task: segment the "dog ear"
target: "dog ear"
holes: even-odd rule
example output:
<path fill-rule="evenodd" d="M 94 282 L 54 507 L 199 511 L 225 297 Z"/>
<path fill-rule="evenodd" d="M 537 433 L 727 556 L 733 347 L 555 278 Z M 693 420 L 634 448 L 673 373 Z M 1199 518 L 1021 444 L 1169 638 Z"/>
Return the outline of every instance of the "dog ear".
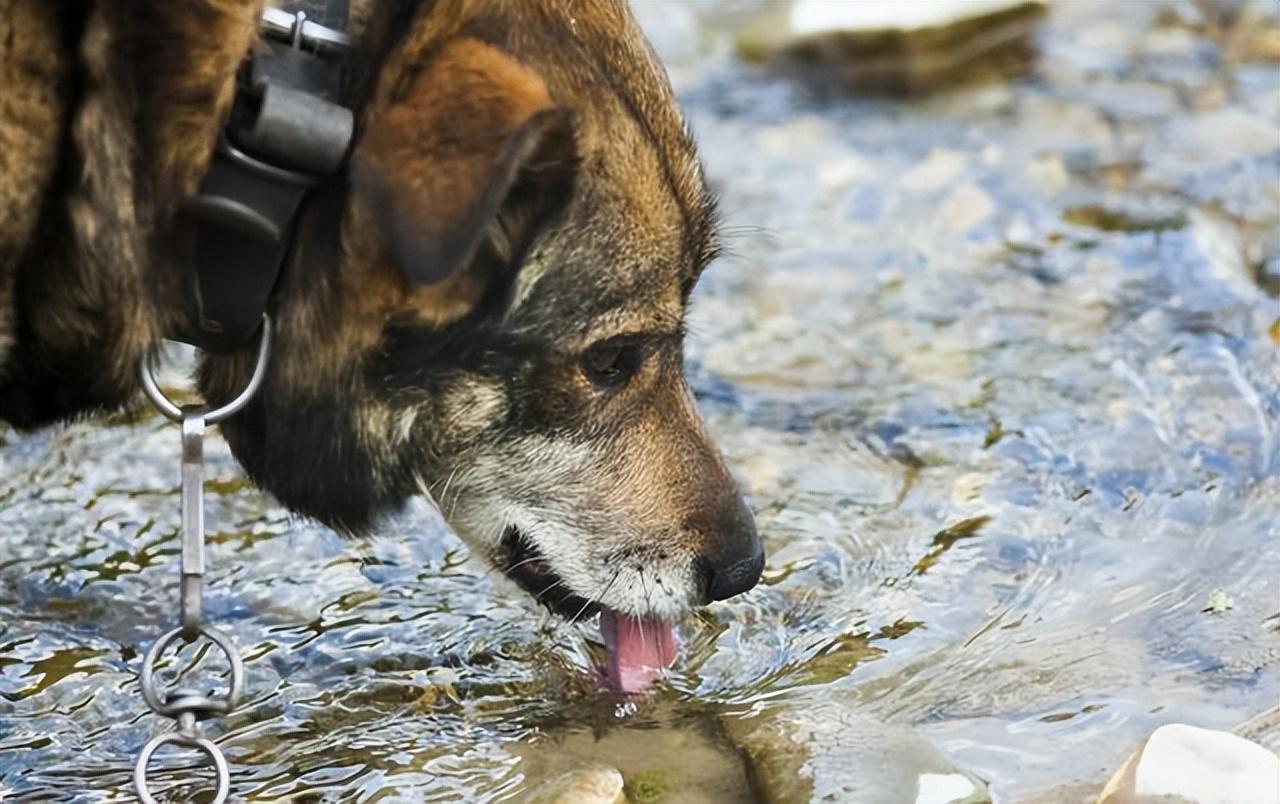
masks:
<path fill-rule="evenodd" d="M 383 239 L 413 287 L 440 283 L 467 268 L 487 243 L 500 260 L 509 264 L 518 260 L 541 226 L 567 203 L 577 168 L 573 118 L 569 110 L 554 105 L 542 80 L 531 70 L 495 48 L 473 39 L 458 39 L 445 46 L 413 78 L 396 89 L 394 100 L 370 114 L 366 133 L 353 158 L 353 185 L 378 223 Z"/>

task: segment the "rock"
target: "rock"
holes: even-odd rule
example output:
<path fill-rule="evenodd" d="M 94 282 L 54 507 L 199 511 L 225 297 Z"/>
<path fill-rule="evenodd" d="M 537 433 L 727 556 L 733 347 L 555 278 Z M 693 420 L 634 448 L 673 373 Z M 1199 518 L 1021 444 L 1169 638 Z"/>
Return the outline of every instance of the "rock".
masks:
<path fill-rule="evenodd" d="M 980 802 L 988 799 L 978 782 L 961 773 L 938 774 L 934 773 L 922 773 L 917 780 L 917 789 L 914 804 L 954 804 L 958 802 Z"/>
<path fill-rule="evenodd" d="M 1235 727 L 1232 731 L 1238 736 L 1259 744 L 1273 752 L 1280 753 L 1280 703 L 1252 717 Z"/>
<path fill-rule="evenodd" d="M 834 3 L 829 0 L 800 0 L 792 5 L 791 20 L 793 31 L 802 36 L 838 30 L 856 31 L 915 30 L 948 26 L 1006 11 L 1025 4 L 1024 0 L 916 0 L 910 3 L 903 3 L 899 0 L 864 0 L 858 3 Z"/>
<path fill-rule="evenodd" d="M 1098 800 L 1098 804 L 1137 804 L 1157 800 L 1196 804 L 1273 804 L 1280 801 L 1280 759 L 1262 746 L 1229 733 L 1179 724 L 1171 724 L 1159 728 L 1134 752 L 1107 784 Z"/>
<path fill-rule="evenodd" d="M 985 782 L 956 768 L 952 762 L 927 739 L 907 728 L 890 725 L 854 712 L 846 702 L 816 700 L 808 702 L 794 702 L 749 718 L 723 718 L 726 734 L 748 759 L 760 789 L 767 801 L 856 801 L 868 804 L 911 802 L 918 804 L 973 804 L 990 800 Z"/>
<path fill-rule="evenodd" d="M 748 30 L 739 38 L 738 49 L 743 59 L 766 62 L 785 68 L 799 68 L 805 76 L 857 90 L 899 94 L 926 91 L 942 85 L 1013 74 L 1025 69 L 1033 54 L 1032 30 L 1047 8 L 1045 0 L 915 0 L 907 4 L 898 0 L 866 0 L 842 3 L 825 0 L 798 0 L 787 9 L 780 9 Z"/>
<path fill-rule="evenodd" d="M 613 768 L 598 766 L 570 771 L 546 782 L 535 790 L 527 800 L 534 804 L 620 804 L 626 801 L 623 791 L 624 781 L 621 773 Z"/>
<path fill-rule="evenodd" d="M 616 713 L 604 727 L 588 729 L 544 730 L 539 739 L 512 746 L 511 752 L 518 757 L 523 786 L 519 799 L 543 802 L 612 802 L 609 796 L 620 792 L 628 804 L 690 804 L 694 802 L 750 800 L 751 786 L 741 757 L 727 748 L 711 720 L 691 720 L 669 706 L 653 703 L 641 707 L 642 713 Z"/>

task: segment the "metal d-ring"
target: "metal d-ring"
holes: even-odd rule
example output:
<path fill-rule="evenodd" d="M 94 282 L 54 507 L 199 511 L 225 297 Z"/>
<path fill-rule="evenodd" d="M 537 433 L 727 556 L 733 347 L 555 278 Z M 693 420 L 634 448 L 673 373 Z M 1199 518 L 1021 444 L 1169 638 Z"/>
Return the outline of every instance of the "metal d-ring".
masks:
<path fill-rule="evenodd" d="M 164 745 L 173 744 L 195 749 L 205 754 L 214 765 L 216 776 L 216 786 L 212 804 L 221 804 L 227 800 L 230 792 L 230 772 L 225 758 L 218 746 L 209 739 L 181 732 L 170 732 L 153 737 L 143 748 L 134 767 L 134 786 L 140 800 L 145 804 L 156 804 L 156 800 L 150 793 L 147 777 L 149 764 L 155 752 Z"/>
<path fill-rule="evenodd" d="M 209 626 L 199 628 L 199 634 L 209 640 L 220 649 L 227 659 L 230 667 L 230 680 L 225 696 L 211 697 L 181 689 L 162 696 L 156 685 L 155 676 L 155 667 L 164 651 L 176 640 L 186 634 L 184 627 L 175 628 L 157 640 L 145 657 L 141 668 L 140 683 L 144 700 L 153 711 L 166 717 L 177 718 L 186 713 L 193 713 L 196 720 L 225 715 L 234 708 L 242 692 L 244 681 L 244 669 L 242 660 L 229 637 L 217 629 Z"/>
<path fill-rule="evenodd" d="M 249 381 L 239 395 L 229 402 L 217 408 L 204 413 L 204 421 L 208 424 L 216 424 L 242 409 L 254 395 L 262 383 L 269 357 L 272 330 L 270 318 L 264 313 L 255 367 Z M 181 422 L 183 418 L 183 409 L 170 400 L 160 389 L 154 377 L 149 360 L 143 360 L 140 364 L 140 376 L 143 389 L 150 400 L 166 417 L 175 422 Z"/>

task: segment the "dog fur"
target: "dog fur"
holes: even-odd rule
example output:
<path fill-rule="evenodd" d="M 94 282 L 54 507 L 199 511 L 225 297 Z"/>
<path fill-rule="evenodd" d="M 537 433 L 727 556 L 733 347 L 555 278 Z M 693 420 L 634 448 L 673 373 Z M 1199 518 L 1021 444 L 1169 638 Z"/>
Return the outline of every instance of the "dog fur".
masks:
<path fill-rule="evenodd" d="M 632 615 L 668 618 L 755 584 L 763 560 L 750 514 L 702 425 L 682 373 L 683 320 L 689 292 L 716 250 L 714 204 L 662 69 L 622 0 L 392 0 L 354 6 L 346 99 L 357 111 L 358 137 L 347 171 L 317 189 L 300 218 L 295 244 L 271 305 L 276 335 L 267 381 L 247 409 L 221 425 L 231 449 L 253 479 L 294 510 L 346 530 L 360 530 L 416 494 L 433 498 L 462 537 L 506 568 L 518 557 L 541 562 L 546 572 L 513 576 L 547 604 L 572 616 L 598 604 Z M 22 428 L 128 404 L 136 398 L 136 367 L 178 323 L 184 232 L 176 212 L 198 186 L 233 97 L 236 70 L 255 40 L 260 3 L 245 0 L 0 0 L 0 416 Z M 252 346 L 239 355 L 205 357 L 199 387 L 214 402 L 235 394 L 252 370 Z"/>

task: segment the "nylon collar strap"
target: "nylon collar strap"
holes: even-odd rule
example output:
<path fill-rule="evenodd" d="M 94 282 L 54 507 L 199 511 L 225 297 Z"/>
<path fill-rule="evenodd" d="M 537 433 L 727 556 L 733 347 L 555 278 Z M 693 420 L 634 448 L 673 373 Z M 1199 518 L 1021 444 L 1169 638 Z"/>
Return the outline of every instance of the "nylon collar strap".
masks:
<path fill-rule="evenodd" d="M 262 15 L 259 40 L 250 59 L 241 68 L 232 112 L 217 146 L 211 166 L 196 196 L 186 204 L 181 215 L 192 233 L 184 278 L 184 322 L 176 337 L 211 353 L 238 351 L 257 333 L 291 245 L 298 213 L 309 190 L 342 169 L 352 142 L 355 121 L 351 110 L 339 104 L 341 59 L 350 45 L 344 32 L 309 20 L 306 13 L 267 8 Z M 323 21 L 340 26 L 345 22 L 345 2 L 330 3 Z"/>

